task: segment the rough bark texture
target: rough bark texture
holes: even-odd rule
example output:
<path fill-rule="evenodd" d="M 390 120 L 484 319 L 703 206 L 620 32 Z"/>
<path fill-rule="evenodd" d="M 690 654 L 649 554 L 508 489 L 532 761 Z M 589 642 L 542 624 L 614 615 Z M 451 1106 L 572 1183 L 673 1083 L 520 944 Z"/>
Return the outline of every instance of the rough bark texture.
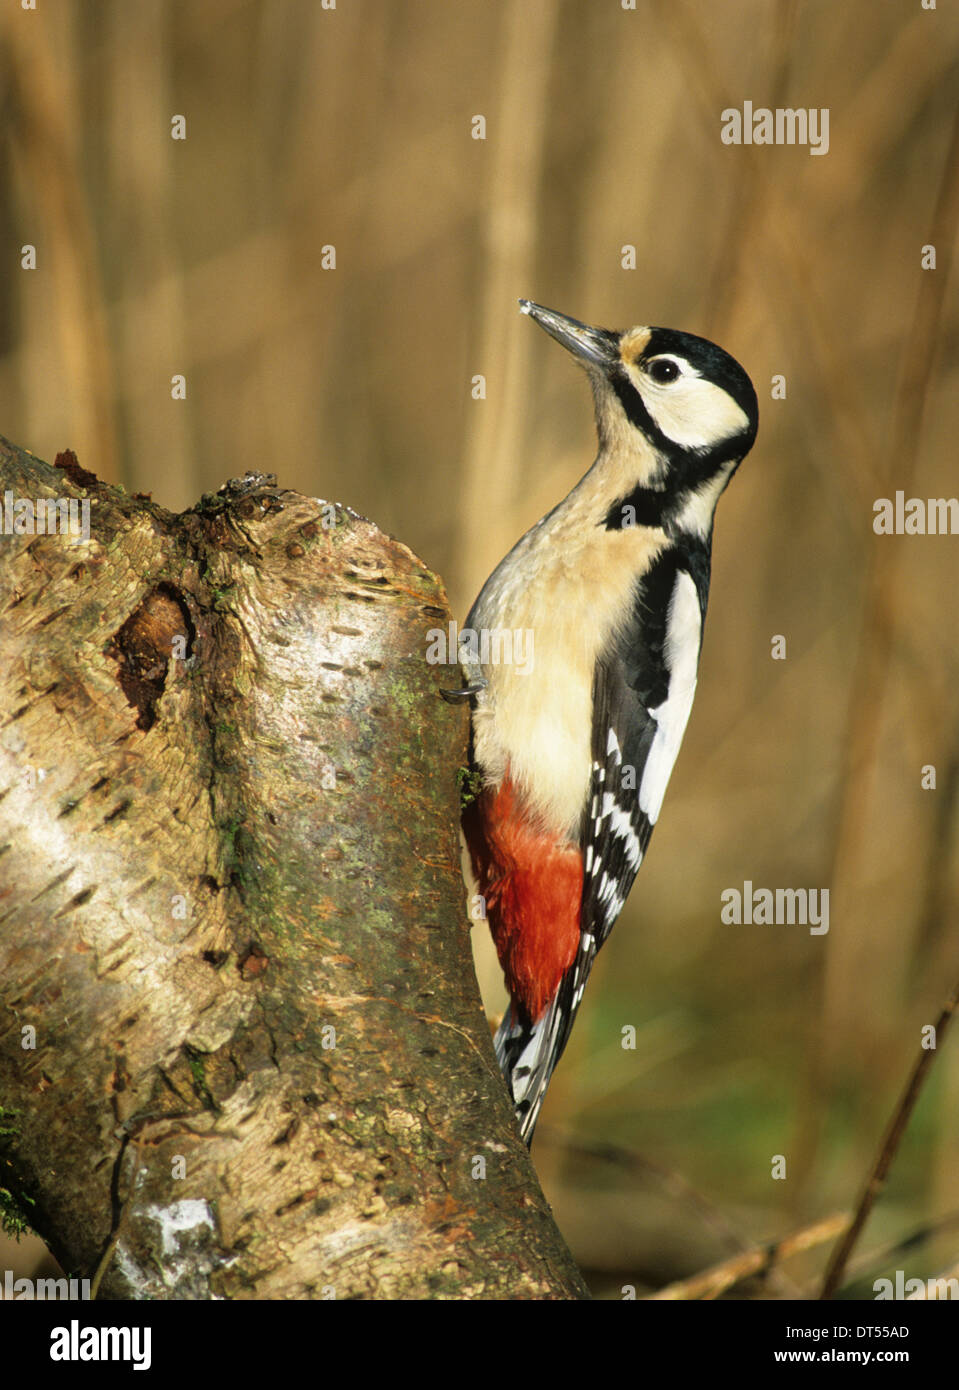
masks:
<path fill-rule="evenodd" d="M 459 672 L 426 662 L 427 631 L 449 621 L 443 586 L 407 549 L 349 511 L 284 491 L 262 475 L 229 485 L 180 517 L 98 482 L 67 454 L 52 468 L 0 439 L 0 479 L 15 498 L 89 498 L 91 536 L 0 535 L 0 1187 L 10 1188 L 69 1273 L 100 1277 L 100 1296 L 123 1298 L 576 1297 L 585 1292 L 519 1141 L 492 1052 L 472 968 L 459 869 L 457 768 L 464 762 L 467 712 L 438 698 Z"/>

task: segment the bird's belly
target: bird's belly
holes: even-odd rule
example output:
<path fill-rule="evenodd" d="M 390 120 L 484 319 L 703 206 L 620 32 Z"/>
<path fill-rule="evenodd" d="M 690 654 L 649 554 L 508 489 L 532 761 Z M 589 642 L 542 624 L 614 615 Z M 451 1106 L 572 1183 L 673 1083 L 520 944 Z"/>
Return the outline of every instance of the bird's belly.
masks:
<path fill-rule="evenodd" d="M 537 820 L 558 839 L 574 840 L 589 787 L 591 768 L 592 679 L 570 674 L 560 653 L 552 656 L 549 650 L 536 653 L 532 670 L 524 676 L 511 667 L 490 667 L 485 672 L 490 683 L 483 702 L 474 715 L 474 753 L 489 783 L 498 786 L 507 774 Z"/>
<path fill-rule="evenodd" d="M 487 656 L 494 655 L 492 634 L 512 634 L 499 650 L 523 651 L 524 662 L 479 659 L 489 686 L 478 699 L 474 715 L 474 754 L 488 785 L 498 786 L 507 773 L 543 826 L 558 839 L 576 840 L 591 781 L 593 686 L 597 660 L 632 617 L 634 588 L 623 582 L 624 572 L 641 573 L 657 555 L 666 537 L 641 526 L 612 532 L 594 526 L 585 532 L 573 527 L 577 543 L 554 538 L 550 544 L 535 527 L 516 548 L 525 547 L 527 563 L 520 580 L 514 567 L 500 566 L 487 583 L 470 616 L 470 627 L 488 642 Z"/>

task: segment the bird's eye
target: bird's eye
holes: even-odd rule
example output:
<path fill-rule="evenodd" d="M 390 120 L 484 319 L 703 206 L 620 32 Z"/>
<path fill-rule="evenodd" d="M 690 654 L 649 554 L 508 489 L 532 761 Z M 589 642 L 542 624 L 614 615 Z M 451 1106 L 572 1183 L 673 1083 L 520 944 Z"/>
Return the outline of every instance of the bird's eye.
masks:
<path fill-rule="evenodd" d="M 680 376 L 680 369 L 674 361 L 668 358 L 655 358 L 648 363 L 646 369 L 648 375 L 657 383 L 664 384 L 674 381 Z"/>

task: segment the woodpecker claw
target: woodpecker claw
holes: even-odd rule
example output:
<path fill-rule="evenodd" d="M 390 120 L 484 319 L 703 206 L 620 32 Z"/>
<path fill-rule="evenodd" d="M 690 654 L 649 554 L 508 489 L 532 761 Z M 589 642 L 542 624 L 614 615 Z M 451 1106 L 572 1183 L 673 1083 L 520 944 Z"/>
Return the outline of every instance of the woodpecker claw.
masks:
<path fill-rule="evenodd" d="M 463 688 L 450 690 L 440 689 L 439 693 L 445 701 L 452 704 L 461 703 L 471 698 L 487 687 L 488 681 L 483 678 Z"/>

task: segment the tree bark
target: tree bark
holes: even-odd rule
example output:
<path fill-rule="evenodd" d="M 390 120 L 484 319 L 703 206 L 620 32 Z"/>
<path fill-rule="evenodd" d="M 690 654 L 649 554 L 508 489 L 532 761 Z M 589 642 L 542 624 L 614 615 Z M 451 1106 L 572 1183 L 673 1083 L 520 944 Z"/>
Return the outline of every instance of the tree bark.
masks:
<path fill-rule="evenodd" d="M 460 672 L 427 662 L 427 632 L 450 621 L 443 586 L 408 549 L 347 509 L 286 492 L 262 474 L 229 483 L 181 516 L 100 483 L 68 453 L 53 468 L 0 439 L 4 527 L 18 514 L 22 533 L 0 536 L 0 1182 L 69 1273 L 94 1278 L 101 1298 L 582 1297 L 586 1291 L 539 1188 L 498 1073 L 472 967 L 459 866 L 457 769 L 464 763 L 468 713 L 438 697 Z M 90 502 L 90 538 L 31 533 L 16 499 L 69 498 Z"/>

